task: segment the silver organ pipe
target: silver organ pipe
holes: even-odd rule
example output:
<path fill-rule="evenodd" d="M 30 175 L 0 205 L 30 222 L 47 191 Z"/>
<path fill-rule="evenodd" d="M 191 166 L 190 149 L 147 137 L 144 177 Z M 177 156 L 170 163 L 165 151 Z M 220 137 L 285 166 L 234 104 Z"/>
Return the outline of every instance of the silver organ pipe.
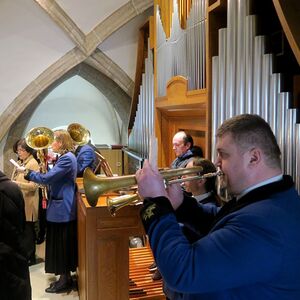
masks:
<path fill-rule="evenodd" d="M 291 108 L 291 94 L 288 92 L 282 92 L 283 80 L 283 75 L 278 73 L 274 73 L 273 66 L 273 55 L 265 52 L 266 36 L 258 36 L 256 32 L 257 16 L 249 15 L 250 0 L 227 0 L 227 28 L 218 29 L 219 43 L 218 56 L 212 58 L 212 160 L 216 160 L 215 143 L 215 136 L 217 128 L 224 120 L 238 114 L 245 113 L 251 113 L 260 115 L 269 123 L 276 137 L 282 153 L 282 164 L 283 172 L 292 176 L 296 184 L 298 191 L 300 187 L 300 130 L 298 122 L 298 110 Z"/>
<path fill-rule="evenodd" d="M 178 9 L 177 0 L 173 0 L 173 7 L 172 24 L 170 38 L 167 39 L 162 25 L 158 5 L 156 8 L 157 12 L 156 14 L 157 60 L 157 86 L 158 96 L 165 96 L 167 83 L 173 77 L 179 75 L 186 77 L 188 80 L 188 89 L 191 90 L 206 88 L 206 80 L 205 76 L 206 72 L 205 32 L 206 0 L 194 0 L 187 20 L 187 27 L 185 30 L 181 28 L 178 13 Z"/>
<path fill-rule="evenodd" d="M 245 78 L 245 112 L 248 113 L 252 113 L 253 111 L 253 76 L 254 46 L 254 40 L 256 29 L 256 16 L 252 15 L 248 15 L 250 16 L 246 16 L 245 25 L 245 56 L 246 60 L 245 73 L 246 71 Z"/>
<path fill-rule="evenodd" d="M 219 62 L 220 58 L 220 57 L 216 56 L 212 56 L 212 72 L 213 76 L 217 79 L 212 81 L 212 90 L 215 91 L 212 95 L 212 132 L 216 132 L 217 129 L 219 125 L 217 121 L 221 119 L 220 112 L 218 108 L 222 106 L 220 101 L 220 94 L 221 90 L 217 88 L 219 87 L 220 74 L 220 70 L 221 72 L 223 70 L 219 68 L 220 64 Z M 215 139 L 212 139 L 212 157 L 216 157 L 216 148 Z"/>
<path fill-rule="evenodd" d="M 148 56 L 145 60 L 145 73 L 142 74 L 142 83 L 141 83 L 136 114 L 133 126 L 129 136 L 128 143 L 128 148 L 133 151 L 137 153 L 140 157 L 144 159 L 149 157 L 149 144 L 150 138 L 154 133 L 154 85 L 153 62 L 153 56 L 152 51 L 150 48 L 150 44 L 148 39 Z"/>

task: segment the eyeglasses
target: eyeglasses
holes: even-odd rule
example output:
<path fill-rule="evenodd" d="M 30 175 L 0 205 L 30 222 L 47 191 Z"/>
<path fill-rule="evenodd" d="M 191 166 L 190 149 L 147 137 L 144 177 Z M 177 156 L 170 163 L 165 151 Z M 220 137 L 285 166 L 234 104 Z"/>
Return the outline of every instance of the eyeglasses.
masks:
<path fill-rule="evenodd" d="M 22 148 L 18 148 L 17 151 L 18 152 L 26 152 L 26 150 Z"/>

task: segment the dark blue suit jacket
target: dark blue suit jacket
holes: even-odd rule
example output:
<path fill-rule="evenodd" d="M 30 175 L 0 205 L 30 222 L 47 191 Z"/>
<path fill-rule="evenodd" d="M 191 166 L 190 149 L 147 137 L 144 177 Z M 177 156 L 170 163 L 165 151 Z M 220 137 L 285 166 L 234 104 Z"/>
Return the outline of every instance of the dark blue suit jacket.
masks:
<path fill-rule="evenodd" d="M 250 192 L 238 201 L 233 201 L 219 210 L 210 210 L 211 215 L 216 215 L 211 220 L 211 229 L 206 235 L 191 245 L 183 234 L 174 213 L 165 214 L 151 224 L 147 232 L 156 262 L 166 284 L 167 296 L 172 300 L 182 299 L 186 300 L 199 299 L 203 300 L 238 299 L 252 300 L 257 299 L 283 300 L 300 299 L 300 199 L 289 177 L 284 177 L 284 180 L 264 186 Z M 207 212 L 199 207 L 198 218 L 200 223 Z"/>

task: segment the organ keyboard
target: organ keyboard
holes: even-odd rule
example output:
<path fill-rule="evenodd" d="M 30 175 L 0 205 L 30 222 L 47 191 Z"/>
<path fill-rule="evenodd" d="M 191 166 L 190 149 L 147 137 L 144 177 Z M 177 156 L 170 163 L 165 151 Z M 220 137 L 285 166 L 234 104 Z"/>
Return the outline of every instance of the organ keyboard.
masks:
<path fill-rule="evenodd" d="M 152 250 L 148 247 L 142 247 L 140 248 L 130 248 L 129 251 L 129 299 L 141 299 L 139 300 L 149 299 L 154 300 L 165 299 L 162 289 L 162 280 L 153 281 L 151 277 L 153 273 L 149 272 L 148 268 L 153 262 Z"/>

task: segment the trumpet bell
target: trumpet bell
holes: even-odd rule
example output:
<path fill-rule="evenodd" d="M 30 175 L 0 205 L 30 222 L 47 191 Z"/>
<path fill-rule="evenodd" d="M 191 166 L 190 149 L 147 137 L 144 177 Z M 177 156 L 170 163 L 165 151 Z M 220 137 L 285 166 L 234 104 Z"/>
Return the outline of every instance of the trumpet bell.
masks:
<path fill-rule="evenodd" d="M 116 215 L 116 211 L 125 206 L 135 204 L 140 201 L 138 194 L 125 194 L 127 195 L 123 195 L 116 197 L 113 198 L 107 197 L 107 207 L 112 217 Z"/>
<path fill-rule="evenodd" d="M 96 206 L 98 201 L 98 197 L 106 192 L 115 190 L 131 186 L 136 184 L 135 175 L 130 175 L 118 177 L 97 177 L 90 168 L 86 168 L 83 175 L 83 181 L 85 194 L 88 202 L 92 206 Z"/>
<path fill-rule="evenodd" d="M 88 143 L 90 139 L 90 133 L 88 129 L 87 129 L 82 125 L 78 123 L 72 123 L 68 126 L 67 130 L 75 143 L 76 144 L 80 146 L 84 145 Z"/>
<path fill-rule="evenodd" d="M 25 138 L 25 140 L 28 146 L 36 150 L 41 150 L 49 147 L 52 143 L 54 139 L 54 134 L 52 130 L 46 127 L 35 127 L 30 130 L 27 134 Z"/>

